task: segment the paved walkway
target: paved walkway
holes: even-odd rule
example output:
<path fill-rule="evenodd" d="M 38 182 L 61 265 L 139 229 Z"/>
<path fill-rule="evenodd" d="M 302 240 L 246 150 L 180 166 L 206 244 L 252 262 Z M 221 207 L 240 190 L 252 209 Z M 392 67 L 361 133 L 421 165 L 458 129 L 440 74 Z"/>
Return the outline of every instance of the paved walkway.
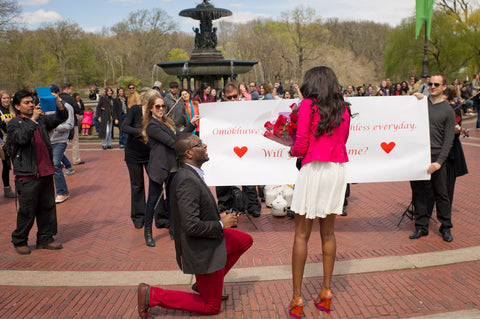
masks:
<path fill-rule="evenodd" d="M 59 233 L 55 238 L 66 247 L 60 251 L 34 250 L 36 228 L 32 229 L 30 243 L 32 255 L 18 256 L 10 244 L 10 235 L 15 226 L 15 201 L 0 197 L 0 300 L 0 318 L 137 318 L 136 299 L 136 285 L 141 282 L 188 291 L 193 277 L 181 273 L 176 265 L 173 243 L 165 230 L 154 229 L 155 248 L 145 247 L 142 230 L 135 230 L 129 218 L 129 181 L 122 151 L 118 149 L 103 151 L 97 140 L 86 140 L 81 144 L 82 158 L 88 163 L 75 167 L 77 173 L 66 178 L 72 197 L 58 206 Z M 321 283 L 321 245 L 316 224 L 310 242 L 303 294 L 306 301 L 305 318 L 480 318 L 480 220 L 477 213 L 480 201 L 476 191 L 480 186 L 478 159 L 480 154 L 480 132 L 471 131 L 471 138 L 462 139 L 470 173 L 457 180 L 453 214 L 453 242 L 445 243 L 438 232 L 438 224 L 432 221 L 429 236 L 409 241 L 408 236 L 413 230 L 413 222 L 405 218 L 397 228 L 400 217 L 410 201 L 410 190 L 408 182 L 359 184 L 353 185 L 348 208 L 349 216 L 337 218 L 336 231 L 338 249 L 332 290 L 335 295 L 332 312 L 327 314 L 318 311 L 312 304 Z M 240 260 L 226 280 L 225 291 L 232 296 L 223 306 L 218 318 L 287 318 L 286 308 L 291 297 L 291 251 L 293 235 L 293 219 L 272 217 L 269 208 L 264 208 L 260 217 L 254 220 L 257 231 L 244 216 L 240 218 L 239 229 L 253 235 L 254 245 Z M 189 313 L 155 308 L 151 312 L 158 318 L 199 318 Z M 475 123 L 466 121 L 465 127 L 472 129 Z"/>

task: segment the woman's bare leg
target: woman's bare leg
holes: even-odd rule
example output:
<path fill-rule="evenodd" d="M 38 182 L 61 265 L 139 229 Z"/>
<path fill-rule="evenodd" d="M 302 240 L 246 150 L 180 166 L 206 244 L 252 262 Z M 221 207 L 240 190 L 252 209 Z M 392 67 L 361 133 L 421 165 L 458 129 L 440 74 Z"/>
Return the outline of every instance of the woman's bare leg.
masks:
<path fill-rule="evenodd" d="M 313 220 L 301 215 L 295 214 L 295 235 L 292 253 L 292 266 L 293 288 L 293 299 L 301 296 L 301 290 L 305 264 L 308 252 L 308 243 L 312 228 Z M 299 305 L 303 304 L 303 300 L 298 302 Z"/>
<path fill-rule="evenodd" d="M 326 217 L 320 219 L 320 234 L 322 242 L 323 271 L 324 275 L 322 285 L 318 297 L 320 301 L 321 296 L 321 292 L 331 289 L 331 281 L 334 267 L 336 252 L 336 242 L 334 230 L 334 225 L 336 216 L 335 214 L 331 214 Z M 329 298 L 332 296 L 331 292 L 324 294 L 324 298 Z"/>

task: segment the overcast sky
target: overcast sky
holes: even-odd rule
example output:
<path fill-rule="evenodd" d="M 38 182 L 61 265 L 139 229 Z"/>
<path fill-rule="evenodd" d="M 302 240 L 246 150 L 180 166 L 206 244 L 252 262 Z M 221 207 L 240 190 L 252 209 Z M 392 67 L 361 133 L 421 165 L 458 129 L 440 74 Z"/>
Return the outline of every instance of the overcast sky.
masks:
<path fill-rule="evenodd" d="M 191 27 L 199 23 L 194 20 L 178 16 L 179 11 L 188 8 L 193 8 L 203 0 L 20 0 L 19 2 L 22 7 L 22 21 L 27 24 L 29 29 L 34 29 L 44 22 L 53 22 L 60 19 L 76 23 L 86 31 L 91 32 L 99 32 L 103 26 L 110 27 L 126 18 L 130 12 L 141 9 L 161 8 L 167 12 L 177 24 L 177 28 L 186 32 L 192 32 Z M 278 19 L 281 12 L 291 10 L 300 4 L 315 9 L 317 15 L 323 19 L 332 17 L 336 17 L 342 20 L 369 20 L 381 23 L 387 23 L 393 26 L 398 25 L 402 19 L 414 14 L 415 6 L 415 0 L 404 1 L 400 0 L 309 0 L 300 1 L 282 0 L 275 1 L 271 0 L 259 1 L 248 0 L 236 1 L 227 1 L 217 0 L 211 2 L 215 7 L 228 9 L 233 12 L 233 17 L 223 18 L 235 22 L 244 22 L 259 17 Z"/>

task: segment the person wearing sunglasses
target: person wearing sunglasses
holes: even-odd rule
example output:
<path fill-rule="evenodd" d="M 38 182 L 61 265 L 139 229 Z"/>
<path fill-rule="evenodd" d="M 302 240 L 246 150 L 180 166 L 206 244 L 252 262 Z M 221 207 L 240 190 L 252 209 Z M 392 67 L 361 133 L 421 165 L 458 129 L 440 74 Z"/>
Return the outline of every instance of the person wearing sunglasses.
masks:
<path fill-rule="evenodd" d="M 246 200 L 247 207 L 247 211 L 251 216 L 255 217 L 259 217 L 261 213 L 261 205 L 259 199 L 258 200 L 257 186 L 242 186 L 242 190 L 243 196 Z M 220 211 L 225 211 L 233 208 L 232 205 L 233 194 L 234 186 L 216 186 L 216 194 Z M 229 102 L 238 101 L 239 95 L 237 87 L 233 83 L 229 83 L 224 87 L 224 92 L 225 102 Z"/>
<path fill-rule="evenodd" d="M 129 93 L 127 99 L 127 106 L 129 110 L 133 105 L 140 105 L 142 104 L 141 99 L 139 93 L 135 90 L 135 86 L 133 83 L 129 83 L 127 87 Z"/>
<path fill-rule="evenodd" d="M 431 77 L 430 83 L 428 84 L 430 93 L 428 100 L 428 107 L 430 134 L 430 143 L 431 163 L 426 171 L 432 176 L 430 181 L 434 194 L 438 221 L 441 223 L 439 230 L 444 241 L 450 242 L 454 239 L 451 233 L 452 224 L 451 215 L 451 206 L 448 194 L 447 179 L 446 160 L 454 141 L 456 120 L 455 119 L 455 114 L 452 108 L 443 96 L 447 83 L 445 75 L 438 73 Z M 411 181 L 412 195 L 412 201 L 415 208 L 414 212 L 415 222 L 415 231 L 410 235 L 409 239 L 418 239 L 429 234 L 429 217 L 426 202 L 426 181 Z M 418 98 L 423 98 L 422 94 L 418 92 L 414 94 Z"/>
<path fill-rule="evenodd" d="M 150 152 L 149 161 L 147 165 L 147 171 L 149 179 L 149 188 L 147 201 L 145 210 L 144 233 L 146 245 L 150 247 L 155 247 L 155 243 L 152 236 L 152 227 L 155 208 L 157 203 L 165 207 L 163 219 L 163 224 L 168 228 L 170 219 L 169 215 L 168 202 L 169 195 L 168 186 L 170 181 L 177 169 L 177 163 L 175 153 L 173 149 L 177 133 L 180 133 L 173 120 L 168 117 L 165 112 L 166 108 L 165 102 L 163 98 L 159 96 L 153 96 L 148 100 L 145 113 L 143 120 L 143 132 L 145 139 L 150 145 Z M 184 132 L 191 132 L 195 130 L 196 124 L 201 117 L 198 115 L 194 115 L 190 122 L 188 122 Z M 165 183 L 167 202 L 165 203 L 163 196 L 163 184 Z M 182 105 L 179 106 L 184 109 Z"/>
<path fill-rule="evenodd" d="M 143 136 L 143 119 L 148 101 L 153 96 L 160 96 L 156 90 L 149 90 L 142 94 L 142 105 L 134 105 L 128 110 L 124 120 L 120 128 L 121 132 L 128 134 L 124 154 L 124 158 L 128 170 L 130 182 L 130 217 L 136 229 L 140 229 L 144 227 L 146 201 L 145 200 L 145 188 L 144 175 L 146 171 L 150 154 L 150 149 Z M 159 229 L 161 225 L 156 223 Z"/>
<path fill-rule="evenodd" d="M 236 214 L 219 213 L 218 208 L 208 186 L 204 181 L 202 165 L 209 160 L 207 146 L 194 134 L 181 134 L 177 139 L 174 147 L 177 158 L 180 163 L 178 171 L 171 185 L 171 204 L 176 256 L 179 268 L 186 274 L 191 274 L 195 276 L 195 283 L 191 288 L 196 293 L 166 289 L 142 283 L 137 288 L 138 311 L 140 318 L 154 318 L 148 313 L 150 307 L 159 306 L 166 309 L 172 309 L 211 315 L 220 313 L 223 301 L 228 299 L 228 295 L 222 295 L 224 278 L 239 259 L 253 245 L 253 240 L 250 235 L 233 228 L 237 225 L 238 218 Z"/>
<path fill-rule="evenodd" d="M 250 82 L 249 85 L 249 91 L 251 96 L 251 100 L 259 100 L 259 93 L 256 87 L 256 86 L 255 82 Z"/>

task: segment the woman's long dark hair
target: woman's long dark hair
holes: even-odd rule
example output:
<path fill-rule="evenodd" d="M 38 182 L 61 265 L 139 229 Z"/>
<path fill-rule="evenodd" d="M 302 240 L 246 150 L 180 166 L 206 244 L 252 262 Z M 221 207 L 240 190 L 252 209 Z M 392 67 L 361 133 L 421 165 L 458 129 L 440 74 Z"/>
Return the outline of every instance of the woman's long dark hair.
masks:
<path fill-rule="evenodd" d="M 346 107 L 351 117 L 350 103 L 345 102 L 342 94 L 339 89 L 340 85 L 334 72 L 329 67 L 323 66 L 318 67 L 315 67 L 307 71 L 304 76 L 303 83 L 300 90 L 304 98 L 311 99 L 312 101 L 311 108 L 313 114 L 315 111 L 314 107 L 316 104 L 320 117 L 317 126 L 317 131 L 313 134 L 317 137 L 324 134 L 329 135 L 333 129 L 337 127 L 344 121 L 343 117 L 343 113 Z"/>
<path fill-rule="evenodd" d="M 197 90 L 196 95 L 198 95 L 201 103 L 203 103 L 205 102 L 204 97 L 204 91 L 209 87 L 211 87 L 209 83 L 207 83 L 205 82 L 201 84 L 199 89 Z"/>

